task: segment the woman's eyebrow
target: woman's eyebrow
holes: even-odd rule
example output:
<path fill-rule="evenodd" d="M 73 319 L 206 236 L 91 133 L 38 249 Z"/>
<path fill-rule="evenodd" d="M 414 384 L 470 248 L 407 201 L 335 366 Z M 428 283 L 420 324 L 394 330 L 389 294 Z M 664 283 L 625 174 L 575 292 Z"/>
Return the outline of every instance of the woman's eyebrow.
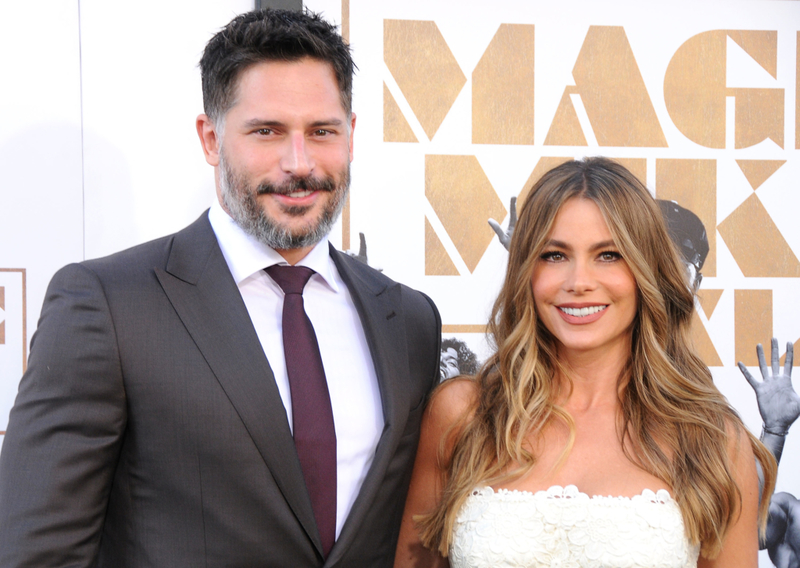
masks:
<path fill-rule="evenodd" d="M 612 240 L 608 240 L 600 242 L 592 246 L 590 250 L 594 251 L 599 249 L 608 248 L 616 248 L 616 243 Z"/>
<path fill-rule="evenodd" d="M 545 244 L 545 248 L 549 247 L 565 249 L 566 250 L 572 250 L 573 248 L 569 243 L 555 239 L 549 239 Z M 607 240 L 596 243 L 591 246 L 589 250 L 594 251 L 605 248 L 616 248 L 616 243 L 612 240 Z"/>
<path fill-rule="evenodd" d="M 572 248 L 568 243 L 555 239 L 550 239 L 544 243 L 545 248 L 548 247 L 567 249 L 571 250 Z"/>

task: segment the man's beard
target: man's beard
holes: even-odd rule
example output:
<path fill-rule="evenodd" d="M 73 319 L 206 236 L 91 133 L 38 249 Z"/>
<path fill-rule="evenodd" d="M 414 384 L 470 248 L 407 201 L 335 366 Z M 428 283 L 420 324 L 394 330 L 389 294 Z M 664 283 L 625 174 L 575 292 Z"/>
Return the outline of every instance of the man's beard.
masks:
<path fill-rule="evenodd" d="M 267 246 L 277 250 L 285 250 L 309 247 L 315 245 L 329 233 L 341 213 L 349 187 L 350 173 L 349 163 L 342 173 L 338 185 L 333 177 L 318 178 L 311 176 L 300 178 L 296 177 L 277 185 L 266 181 L 256 185 L 251 184 L 246 175 L 234 172 L 228 165 L 222 152 L 219 153 L 219 182 L 223 206 L 238 225 L 248 234 Z M 302 190 L 333 192 L 332 198 L 327 202 L 317 218 L 310 221 L 306 226 L 293 231 L 269 217 L 263 207 L 258 203 L 257 196 L 273 193 L 285 195 Z M 296 206 L 285 208 L 284 212 L 290 216 L 303 216 L 312 206 Z"/>

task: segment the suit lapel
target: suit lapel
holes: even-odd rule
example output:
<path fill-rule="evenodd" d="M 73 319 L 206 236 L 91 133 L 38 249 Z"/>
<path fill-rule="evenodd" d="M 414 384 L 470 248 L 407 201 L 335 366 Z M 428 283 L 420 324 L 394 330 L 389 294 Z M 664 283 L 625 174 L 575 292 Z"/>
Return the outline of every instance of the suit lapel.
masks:
<path fill-rule="evenodd" d="M 382 280 L 372 277 L 371 272 L 353 270 L 339 252 L 331 248 L 331 255 L 343 280 L 349 289 L 362 323 L 375 368 L 381 396 L 385 425 L 377 446 L 372 464 L 340 534 L 325 565 L 334 565 L 344 553 L 358 531 L 363 529 L 360 524 L 371 507 L 402 434 L 409 410 L 408 390 L 402 387 L 408 383 L 407 347 L 404 318 L 400 305 L 400 284 L 386 285 Z"/>
<path fill-rule="evenodd" d="M 205 213 L 198 221 L 176 235 L 165 270 L 156 269 L 156 275 L 170 301 L 243 422 L 288 504 L 321 554 L 321 544 L 283 404 L 272 373 L 237 287 L 230 273 Z"/>

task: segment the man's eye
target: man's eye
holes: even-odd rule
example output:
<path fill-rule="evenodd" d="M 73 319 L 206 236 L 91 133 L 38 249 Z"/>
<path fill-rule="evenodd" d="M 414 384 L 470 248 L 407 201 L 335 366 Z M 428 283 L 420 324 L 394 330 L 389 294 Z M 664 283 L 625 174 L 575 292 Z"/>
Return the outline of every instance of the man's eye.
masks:
<path fill-rule="evenodd" d="M 332 133 L 331 132 L 331 131 L 324 129 L 318 129 L 313 132 L 314 136 L 319 137 L 323 137 L 327 136 Z"/>
<path fill-rule="evenodd" d="M 271 135 L 273 132 L 273 130 L 269 128 L 261 128 L 256 131 L 258 134 L 263 135 Z"/>

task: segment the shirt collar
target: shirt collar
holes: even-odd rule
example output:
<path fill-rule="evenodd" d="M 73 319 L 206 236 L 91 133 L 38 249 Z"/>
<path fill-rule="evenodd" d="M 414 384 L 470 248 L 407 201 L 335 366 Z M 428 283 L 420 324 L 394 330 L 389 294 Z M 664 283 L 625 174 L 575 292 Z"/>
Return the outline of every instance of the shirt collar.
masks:
<path fill-rule="evenodd" d="M 229 215 L 221 206 L 216 198 L 209 209 L 209 220 L 229 269 L 237 285 L 267 267 L 276 264 L 288 264 L 278 252 L 248 235 Z M 334 267 L 329 254 L 328 239 L 326 235 L 297 265 L 308 267 L 315 271 L 334 292 L 339 292 L 333 273 Z"/>

